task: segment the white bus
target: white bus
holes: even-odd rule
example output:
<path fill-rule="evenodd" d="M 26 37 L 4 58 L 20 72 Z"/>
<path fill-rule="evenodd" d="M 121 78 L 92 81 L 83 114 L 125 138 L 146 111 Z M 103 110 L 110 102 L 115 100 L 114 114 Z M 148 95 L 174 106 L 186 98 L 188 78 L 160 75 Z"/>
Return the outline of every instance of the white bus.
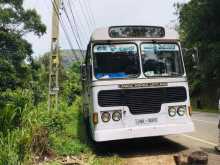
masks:
<path fill-rule="evenodd" d="M 81 68 L 83 85 L 83 112 L 85 119 L 88 119 L 91 135 L 94 141 L 98 142 L 154 136 L 159 136 L 191 132 L 195 129 L 191 119 L 191 110 L 188 85 L 180 43 L 178 39 L 174 38 L 170 38 L 165 35 L 165 30 L 163 27 L 145 26 L 115 26 L 111 27 L 98 29 L 92 34 L 90 42 L 88 46 L 85 61 Z"/>

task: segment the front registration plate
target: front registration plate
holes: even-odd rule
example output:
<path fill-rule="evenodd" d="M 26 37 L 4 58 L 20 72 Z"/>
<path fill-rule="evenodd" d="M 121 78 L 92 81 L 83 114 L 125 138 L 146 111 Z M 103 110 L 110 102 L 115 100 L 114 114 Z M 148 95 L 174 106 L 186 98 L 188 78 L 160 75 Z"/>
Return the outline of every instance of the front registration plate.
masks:
<path fill-rule="evenodd" d="M 158 122 L 158 118 L 149 118 L 147 119 L 136 119 L 135 121 L 136 125 L 145 125 L 149 124 L 156 123 Z"/>

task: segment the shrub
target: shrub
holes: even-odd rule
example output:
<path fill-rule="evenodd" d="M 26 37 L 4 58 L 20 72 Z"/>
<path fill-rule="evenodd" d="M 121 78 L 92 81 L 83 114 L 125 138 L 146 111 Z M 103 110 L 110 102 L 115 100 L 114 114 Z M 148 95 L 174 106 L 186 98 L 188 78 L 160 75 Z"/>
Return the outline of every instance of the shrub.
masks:
<path fill-rule="evenodd" d="M 32 95 L 30 91 L 28 90 L 23 90 L 19 89 L 14 91 L 8 90 L 0 94 L 0 108 L 1 106 L 0 115 L 0 132 L 2 132 L 4 134 L 8 132 L 8 130 L 16 129 L 17 128 L 21 126 L 22 118 L 22 114 L 27 111 L 28 108 L 26 107 L 31 106 Z"/>
<path fill-rule="evenodd" d="M 41 102 L 44 97 L 40 97 L 41 93 L 36 83 L 30 90 L 25 89 L 7 90 L 1 93 L 0 94 L 0 108 L 1 106 L 0 115 L 0 165 L 10 165 L 26 163 L 32 164 L 32 160 L 33 156 L 37 156 L 39 158 L 44 158 L 44 156 L 49 156 L 55 153 L 59 155 L 76 155 L 87 151 L 88 147 L 80 139 L 85 139 L 84 134 L 80 111 L 82 107 L 81 102 L 82 102 L 80 97 L 81 87 L 79 83 L 79 67 L 72 66 L 77 70 L 77 73 L 71 73 L 68 82 L 67 82 L 63 93 L 63 97 L 60 97 L 59 104 L 59 111 L 54 110 L 48 111 L 46 102 Z M 67 97 L 71 97 L 70 103 L 67 103 Z"/>
<path fill-rule="evenodd" d="M 1 148 L 0 157 L 0 164 L 3 165 L 11 165 L 18 164 L 19 160 L 18 150 L 17 135 L 15 132 L 13 132 L 11 133 L 6 136 L 1 135 L 0 138 L 0 150 Z"/>
<path fill-rule="evenodd" d="M 6 136 L 1 133 L 0 136 L 0 164 L 3 165 L 10 165 L 21 164 L 25 159 L 27 155 L 25 154 L 29 153 L 27 149 L 28 149 L 28 135 L 26 131 L 25 130 L 17 129 L 10 132 L 8 132 Z"/>

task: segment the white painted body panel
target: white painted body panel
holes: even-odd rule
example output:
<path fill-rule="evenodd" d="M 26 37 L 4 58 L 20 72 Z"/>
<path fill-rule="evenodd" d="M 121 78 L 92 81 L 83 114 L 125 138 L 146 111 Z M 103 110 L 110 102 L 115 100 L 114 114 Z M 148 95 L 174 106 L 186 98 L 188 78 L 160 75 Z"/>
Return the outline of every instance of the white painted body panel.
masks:
<path fill-rule="evenodd" d="M 170 29 L 165 29 L 166 31 L 166 36 L 161 38 L 135 38 L 137 39 L 133 38 L 111 38 L 109 35 L 109 28 L 107 27 L 102 27 L 104 28 L 99 28 L 94 31 L 91 36 L 91 41 L 104 41 L 108 40 L 113 41 L 121 41 L 125 40 L 123 41 L 132 40 L 142 40 L 140 41 L 151 40 L 178 40 L 178 34 L 172 34 L 175 32 L 171 32 Z"/>
<path fill-rule="evenodd" d="M 135 138 L 141 137 L 158 136 L 173 134 L 177 134 L 181 133 L 192 132 L 194 128 L 190 115 L 188 113 L 182 117 L 178 116 L 171 118 L 168 114 L 168 106 L 183 105 L 190 106 L 190 103 L 188 89 L 188 84 L 185 78 L 178 78 L 148 79 L 123 80 L 99 81 L 93 82 L 91 87 L 93 102 L 93 109 L 90 113 L 94 112 L 98 112 L 98 121 L 99 121 L 97 125 L 93 125 L 92 121 L 90 120 L 92 136 L 95 141 L 104 141 Z M 187 99 L 185 102 L 173 103 L 169 103 L 162 104 L 160 113 L 148 114 L 134 115 L 130 113 L 128 106 L 106 107 L 100 107 L 98 103 L 98 98 L 97 98 L 99 91 L 104 90 L 113 90 L 120 89 L 119 84 L 149 83 L 148 82 L 152 83 L 155 82 L 164 82 L 168 83 L 168 87 L 185 87 L 187 92 Z M 102 122 L 100 112 L 105 111 L 114 111 L 117 110 L 122 110 L 122 120 L 118 122 L 111 120 L 107 123 Z M 137 125 L 135 121 L 139 119 L 148 119 L 151 118 L 157 118 L 159 122 L 150 124 L 142 125 Z M 154 86 L 150 88 L 155 88 Z"/>
<path fill-rule="evenodd" d="M 162 136 L 174 134 L 178 134 L 191 132 L 194 130 L 194 126 L 192 122 L 190 121 L 183 123 L 176 124 L 178 123 L 170 124 L 152 125 L 141 127 L 134 127 L 120 128 L 116 128 L 113 130 L 110 129 L 106 130 L 95 130 L 93 135 L 93 139 L 98 142 L 110 141 L 124 139 L 128 139 L 145 137 Z"/>

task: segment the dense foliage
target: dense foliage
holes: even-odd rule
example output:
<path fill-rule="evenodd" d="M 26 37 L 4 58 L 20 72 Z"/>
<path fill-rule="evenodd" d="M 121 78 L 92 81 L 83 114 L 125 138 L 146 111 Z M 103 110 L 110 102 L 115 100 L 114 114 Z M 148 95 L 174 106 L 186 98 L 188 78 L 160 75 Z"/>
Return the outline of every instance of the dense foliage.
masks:
<path fill-rule="evenodd" d="M 23 38 L 25 34 L 32 32 L 40 37 L 42 35 L 46 32 L 46 28 L 44 24 L 42 24 L 40 17 L 35 10 L 25 10 L 23 7 L 23 0 L 0 0 L 0 76 L 0 91 L 4 91 L 9 88 L 14 89 L 17 87 L 25 87 L 29 86 L 32 79 L 32 69 L 35 69 L 36 65 L 33 65 L 32 53 L 32 46 Z M 29 64 L 31 65 L 27 65 L 27 61 Z"/>
<path fill-rule="evenodd" d="M 32 59 L 32 46 L 24 38 L 25 34 L 32 33 L 40 37 L 46 32 L 46 27 L 41 21 L 40 17 L 35 10 L 25 10 L 23 7 L 23 0 L 0 0 L 0 165 L 31 164 L 43 160 L 45 156 L 49 157 L 59 155 L 73 155 L 78 154 L 87 150 L 87 146 L 80 141 L 79 134 L 82 138 L 82 130 L 81 126 L 83 126 L 80 116 L 81 100 L 79 96 L 81 90 L 79 78 L 79 63 L 75 63 L 68 69 L 60 67 L 60 78 L 61 89 L 59 101 L 59 112 L 53 110 L 47 111 L 48 79 L 49 75 L 48 70 L 49 58 L 49 54 L 37 59 Z"/>
<path fill-rule="evenodd" d="M 14 90 L 8 89 L 1 93 L 0 106 L 1 107 L 0 114 L 0 164 L 5 165 L 11 165 L 18 164 L 22 162 L 26 164 L 31 164 L 36 161 L 37 162 L 42 160 L 46 157 L 53 157 L 57 155 L 74 155 L 87 152 L 89 147 L 80 141 L 85 138 L 84 131 L 85 130 L 80 111 L 81 107 L 81 101 L 80 94 L 81 88 L 79 82 L 79 63 L 73 63 L 72 67 L 71 67 L 65 71 L 67 79 L 62 84 L 62 90 L 59 99 L 59 111 L 52 110 L 50 111 L 47 110 L 47 88 L 44 87 L 48 84 L 44 79 L 45 73 L 41 73 L 44 71 L 44 64 L 40 65 L 38 80 L 33 83 L 38 83 L 41 94 L 31 88 L 27 89 L 21 88 L 17 88 Z M 37 104 L 33 101 L 36 101 L 35 96 L 39 100 Z M 40 95 L 43 99 L 39 99 Z"/>
<path fill-rule="evenodd" d="M 220 96 L 220 66 L 219 68 L 220 60 L 220 21 L 219 17 L 220 13 L 220 0 L 192 0 L 188 3 L 184 4 L 176 4 L 179 16 L 179 31 L 181 39 L 185 47 L 190 48 L 197 47 L 199 51 L 199 68 L 195 69 L 190 61 L 186 59 L 186 64 L 191 86 L 192 91 L 192 95 L 201 98 L 203 103 L 213 107 L 217 106 L 218 99 Z"/>
<path fill-rule="evenodd" d="M 25 10 L 22 5 L 23 5 L 23 0 L 0 0 L 0 105 L 1 109 L 0 114 L 1 121 L 0 119 L 1 127 L 0 132 L 4 134 L 13 129 L 19 128 L 21 125 L 21 117 L 24 109 L 26 109 L 27 105 L 37 101 L 35 96 L 36 92 L 35 86 L 37 85 L 38 78 L 37 73 L 40 66 L 35 64 L 32 58 L 32 46 L 23 38 L 26 33 L 32 32 L 40 37 L 42 35 L 46 32 L 46 28 L 44 24 L 42 24 L 40 17 L 35 10 Z"/>

